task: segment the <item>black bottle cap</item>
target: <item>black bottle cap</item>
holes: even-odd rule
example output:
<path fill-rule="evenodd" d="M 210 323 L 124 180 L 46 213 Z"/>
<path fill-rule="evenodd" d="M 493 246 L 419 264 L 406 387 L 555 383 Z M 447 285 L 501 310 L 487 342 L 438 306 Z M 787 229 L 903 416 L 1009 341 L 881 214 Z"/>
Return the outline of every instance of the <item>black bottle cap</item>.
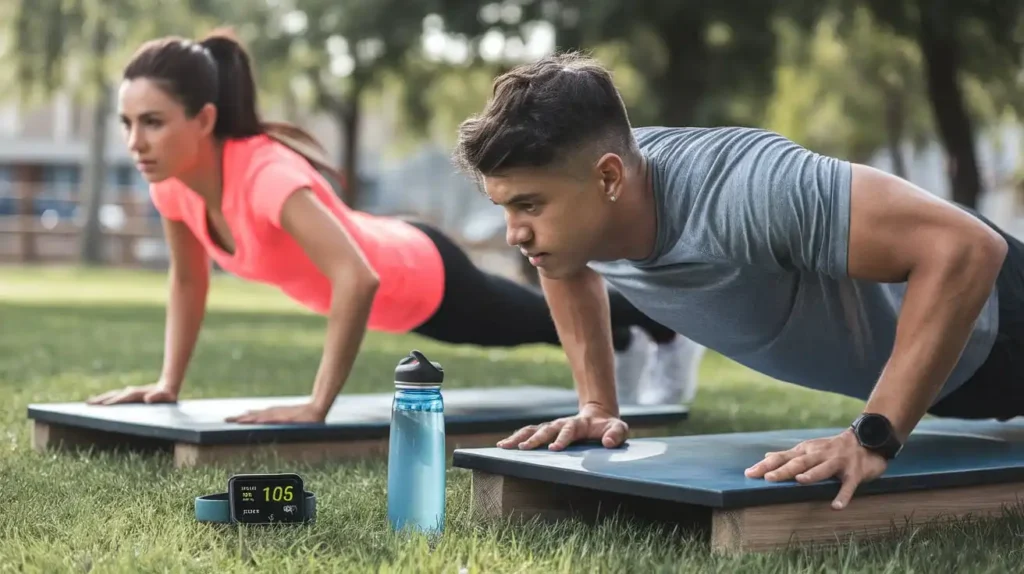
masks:
<path fill-rule="evenodd" d="M 444 378 L 444 371 L 440 364 L 429 361 L 419 350 L 413 350 L 410 354 L 402 359 L 398 364 L 395 370 L 395 382 L 404 384 L 417 385 L 438 385 L 442 383 Z"/>

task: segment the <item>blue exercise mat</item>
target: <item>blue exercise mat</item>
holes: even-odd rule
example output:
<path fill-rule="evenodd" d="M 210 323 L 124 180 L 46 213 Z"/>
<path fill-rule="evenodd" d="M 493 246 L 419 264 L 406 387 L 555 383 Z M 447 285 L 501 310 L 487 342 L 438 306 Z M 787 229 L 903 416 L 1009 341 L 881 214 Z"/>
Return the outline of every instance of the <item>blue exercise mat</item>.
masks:
<path fill-rule="evenodd" d="M 182 400 L 175 404 L 132 404 L 101 406 L 88 405 L 82 402 L 28 405 L 28 417 L 36 421 L 86 429 L 193 444 L 238 444 L 373 439 L 387 438 L 389 432 L 393 393 L 373 394 L 341 394 L 323 424 L 283 424 L 263 425 L 227 423 L 224 418 L 251 410 L 301 403 L 309 398 L 297 396 Z M 575 414 L 578 410 L 578 398 L 574 390 L 535 386 L 519 386 L 502 388 L 446 389 L 442 391 L 445 402 L 446 432 L 453 435 L 511 432 L 523 426 Z M 687 418 L 688 409 L 681 405 L 676 406 L 624 407 L 621 414 L 628 423 L 637 426 L 657 426 L 679 422 Z"/>
<path fill-rule="evenodd" d="M 608 449 L 596 444 L 574 446 L 557 453 L 543 448 L 527 452 L 494 448 L 457 449 L 454 454 L 454 466 L 484 471 L 494 474 L 716 508 L 729 508 L 830 499 L 840 490 L 836 479 L 804 486 L 794 481 L 773 482 L 745 477 L 745 469 L 762 460 L 766 452 L 786 450 L 804 440 L 831 436 L 842 432 L 842 428 L 809 429 L 632 439 L 622 448 Z M 991 421 L 926 420 L 914 431 L 900 456 L 890 464 L 881 478 L 862 484 L 856 495 L 989 484 L 1024 480 L 1024 419 L 1004 423 Z"/>

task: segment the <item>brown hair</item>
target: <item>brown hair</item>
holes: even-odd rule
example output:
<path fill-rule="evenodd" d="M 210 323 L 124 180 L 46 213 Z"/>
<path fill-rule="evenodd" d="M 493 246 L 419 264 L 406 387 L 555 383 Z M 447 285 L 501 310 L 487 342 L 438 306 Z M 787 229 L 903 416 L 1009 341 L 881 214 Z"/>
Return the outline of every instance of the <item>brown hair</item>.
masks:
<path fill-rule="evenodd" d="M 565 52 L 546 57 L 529 64 L 522 65 L 498 77 L 493 84 L 492 96 L 482 113 L 461 123 L 453 160 L 460 169 L 479 175 L 488 175 L 519 167 L 544 167 L 573 157 L 576 152 L 598 143 L 621 154 L 635 153 L 635 144 L 625 106 L 609 72 L 596 61 L 578 52 Z"/>
<path fill-rule="evenodd" d="M 298 126 L 282 122 L 265 122 L 259 117 L 256 85 L 249 54 L 229 29 L 217 29 L 199 42 L 175 36 L 170 36 L 146 42 L 139 48 L 123 71 L 123 80 L 146 78 L 158 82 L 166 92 L 182 104 L 189 115 L 196 115 L 206 103 L 214 103 L 218 112 L 213 136 L 223 139 L 248 137 L 265 134 L 288 146 L 305 157 L 311 164 L 337 178 L 344 185 L 344 174 L 332 165 L 323 146 L 310 134 Z"/>

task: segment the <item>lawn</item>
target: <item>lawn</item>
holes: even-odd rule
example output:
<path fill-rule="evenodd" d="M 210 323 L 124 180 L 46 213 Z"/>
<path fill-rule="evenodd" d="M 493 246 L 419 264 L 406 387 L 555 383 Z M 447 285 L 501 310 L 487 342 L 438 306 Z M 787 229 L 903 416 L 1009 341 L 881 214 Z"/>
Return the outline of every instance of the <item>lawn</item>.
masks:
<path fill-rule="evenodd" d="M 0 390 L 4 399 L 0 411 L 0 572 L 489 572 L 858 572 L 1019 571 L 1024 520 L 1013 517 L 921 530 L 896 540 L 811 551 L 732 557 L 713 556 L 693 540 L 623 523 L 537 525 L 479 524 L 469 521 L 469 472 L 449 470 L 447 532 L 437 544 L 392 536 L 386 525 L 386 469 L 383 459 L 347 464 L 277 466 L 271 459 L 243 468 L 174 469 L 169 457 L 122 454 L 38 454 L 31 450 L 25 407 L 31 402 L 80 400 L 109 388 L 153 382 L 162 356 L 164 275 L 150 272 L 0 268 Z M 321 351 L 322 319 L 301 311 L 273 291 L 219 276 L 213 286 L 207 319 L 182 398 L 308 393 Z M 672 433 L 700 433 L 848 424 L 860 406 L 854 401 L 797 389 L 758 375 L 713 354 L 702 365 L 703 382 L 690 418 Z M 344 392 L 389 392 L 395 363 L 415 347 L 447 367 L 446 387 L 536 384 L 571 386 L 566 365 L 558 349 L 533 347 L 507 352 L 438 345 L 417 337 L 370 334 Z M 304 528 L 252 529 L 196 524 L 191 514 L 194 496 L 223 490 L 230 472 L 298 471 L 320 500 L 318 523 Z"/>

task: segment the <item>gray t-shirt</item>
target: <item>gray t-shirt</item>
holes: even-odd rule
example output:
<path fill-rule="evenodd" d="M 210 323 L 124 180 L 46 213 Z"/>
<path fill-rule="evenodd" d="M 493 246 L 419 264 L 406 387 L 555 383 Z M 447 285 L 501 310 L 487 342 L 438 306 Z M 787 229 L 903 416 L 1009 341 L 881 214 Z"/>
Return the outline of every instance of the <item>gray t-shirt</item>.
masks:
<path fill-rule="evenodd" d="M 648 259 L 592 262 L 588 264 L 646 315 L 741 364 L 779 380 L 867 400 L 891 354 L 905 283 L 880 283 L 851 279 L 847 274 L 851 176 L 850 163 L 808 151 L 778 134 L 758 129 L 730 128 L 638 128 L 633 131 L 652 169 L 658 226 L 655 250 Z M 995 291 L 980 314 L 961 359 L 939 397 L 947 395 L 973 373 L 986 358 L 994 340 L 998 321 Z"/>

